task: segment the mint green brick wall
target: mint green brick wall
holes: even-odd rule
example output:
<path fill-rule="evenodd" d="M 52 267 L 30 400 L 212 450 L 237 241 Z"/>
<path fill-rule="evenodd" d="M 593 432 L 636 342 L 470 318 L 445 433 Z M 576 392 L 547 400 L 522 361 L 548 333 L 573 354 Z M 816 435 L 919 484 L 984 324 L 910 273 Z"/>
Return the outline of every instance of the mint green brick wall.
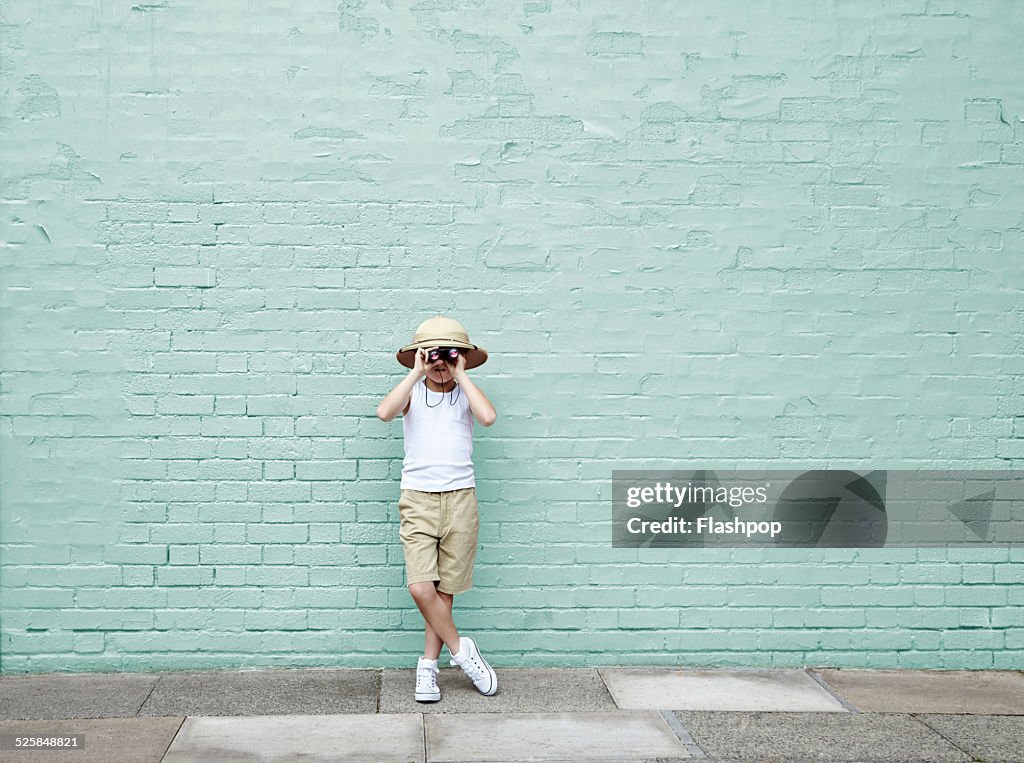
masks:
<path fill-rule="evenodd" d="M 475 589 L 457 600 L 458 622 L 499 666 L 636 664 L 973 668 L 1024 668 L 1024 552 L 1017 548 L 646 551 L 609 548 L 612 468 L 1018 468 L 1024 465 L 1024 66 L 1019 55 L 1024 5 L 1014 0 L 843 2 L 456 3 L 208 2 L 49 4 L 12 0 L 0 4 L 0 189 L 3 271 L 0 356 L 0 671 L 7 673 L 272 665 L 409 666 L 421 647 L 422 623 L 404 587 L 396 503 L 402 456 L 401 422 L 380 423 L 373 409 L 403 373 L 392 355 L 425 316 L 452 312 L 493 356 L 473 377 L 498 408 L 498 423 L 475 431 L 482 524 Z"/>

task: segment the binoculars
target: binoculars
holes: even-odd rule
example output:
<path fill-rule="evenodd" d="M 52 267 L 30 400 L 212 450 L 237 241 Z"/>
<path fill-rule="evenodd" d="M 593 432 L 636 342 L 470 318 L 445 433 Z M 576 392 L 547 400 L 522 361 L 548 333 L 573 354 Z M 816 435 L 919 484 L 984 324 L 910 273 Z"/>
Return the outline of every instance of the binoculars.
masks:
<path fill-rule="evenodd" d="M 447 362 L 455 363 L 460 353 L 459 348 L 449 347 L 442 347 L 427 351 L 427 358 L 428 362 L 432 363 L 439 359 L 441 359 Z"/>

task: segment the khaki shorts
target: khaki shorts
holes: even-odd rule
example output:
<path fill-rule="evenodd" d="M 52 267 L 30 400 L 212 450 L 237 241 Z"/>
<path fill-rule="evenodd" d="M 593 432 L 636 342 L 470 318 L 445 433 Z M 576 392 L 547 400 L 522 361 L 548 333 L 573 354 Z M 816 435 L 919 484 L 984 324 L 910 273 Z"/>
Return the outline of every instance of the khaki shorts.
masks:
<path fill-rule="evenodd" d="M 437 590 L 454 595 L 471 589 L 478 536 L 479 520 L 475 486 L 443 492 L 428 492 L 402 488 L 399 501 L 400 533 L 406 564 L 406 585 L 427 581 L 440 581 Z"/>

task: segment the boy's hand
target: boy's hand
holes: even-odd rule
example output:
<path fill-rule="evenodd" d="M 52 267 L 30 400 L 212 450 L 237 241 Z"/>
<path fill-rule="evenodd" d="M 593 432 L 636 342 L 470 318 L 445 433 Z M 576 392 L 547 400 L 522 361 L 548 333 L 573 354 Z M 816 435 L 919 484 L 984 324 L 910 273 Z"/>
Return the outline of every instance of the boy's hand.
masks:
<path fill-rule="evenodd" d="M 434 349 L 432 348 L 418 348 L 415 356 L 414 371 L 420 376 L 426 376 L 428 366 L 427 355 L 428 349 Z"/>
<path fill-rule="evenodd" d="M 461 377 L 465 373 L 466 359 L 464 354 L 460 351 L 457 357 L 453 373 L 453 377 L 457 379 Z M 451 363 L 446 361 L 449 366 L 453 365 Z"/>

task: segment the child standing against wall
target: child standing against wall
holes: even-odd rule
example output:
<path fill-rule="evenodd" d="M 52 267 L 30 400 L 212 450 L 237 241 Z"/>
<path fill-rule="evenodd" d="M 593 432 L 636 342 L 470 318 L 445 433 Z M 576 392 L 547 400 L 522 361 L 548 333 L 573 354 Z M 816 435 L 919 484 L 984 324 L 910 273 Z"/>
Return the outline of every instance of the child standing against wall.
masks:
<path fill-rule="evenodd" d="M 425 622 L 425 648 L 417 666 L 415 700 L 436 702 L 442 696 L 436 682 L 437 662 L 443 644 L 448 646 L 452 665 L 461 667 L 481 693 L 490 697 L 497 691 L 497 677 L 472 638 L 458 634 L 452 615 L 453 597 L 471 588 L 477 545 L 479 523 L 472 455 L 473 417 L 484 426 L 491 426 L 497 417 L 494 407 L 481 390 L 471 381 L 465 372 L 486 362 L 487 351 L 471 343 L 463 326 L 456 319 L 438 315 L 419 324 L 411 343 L 396 352 L 397 361 L 412 371 L 378 404 L 377 417 L 390 422 L 400 411 L 403 415 L 404 457 L 399 503 L 400 533 L 405 558 L 407 586 Z"/>

